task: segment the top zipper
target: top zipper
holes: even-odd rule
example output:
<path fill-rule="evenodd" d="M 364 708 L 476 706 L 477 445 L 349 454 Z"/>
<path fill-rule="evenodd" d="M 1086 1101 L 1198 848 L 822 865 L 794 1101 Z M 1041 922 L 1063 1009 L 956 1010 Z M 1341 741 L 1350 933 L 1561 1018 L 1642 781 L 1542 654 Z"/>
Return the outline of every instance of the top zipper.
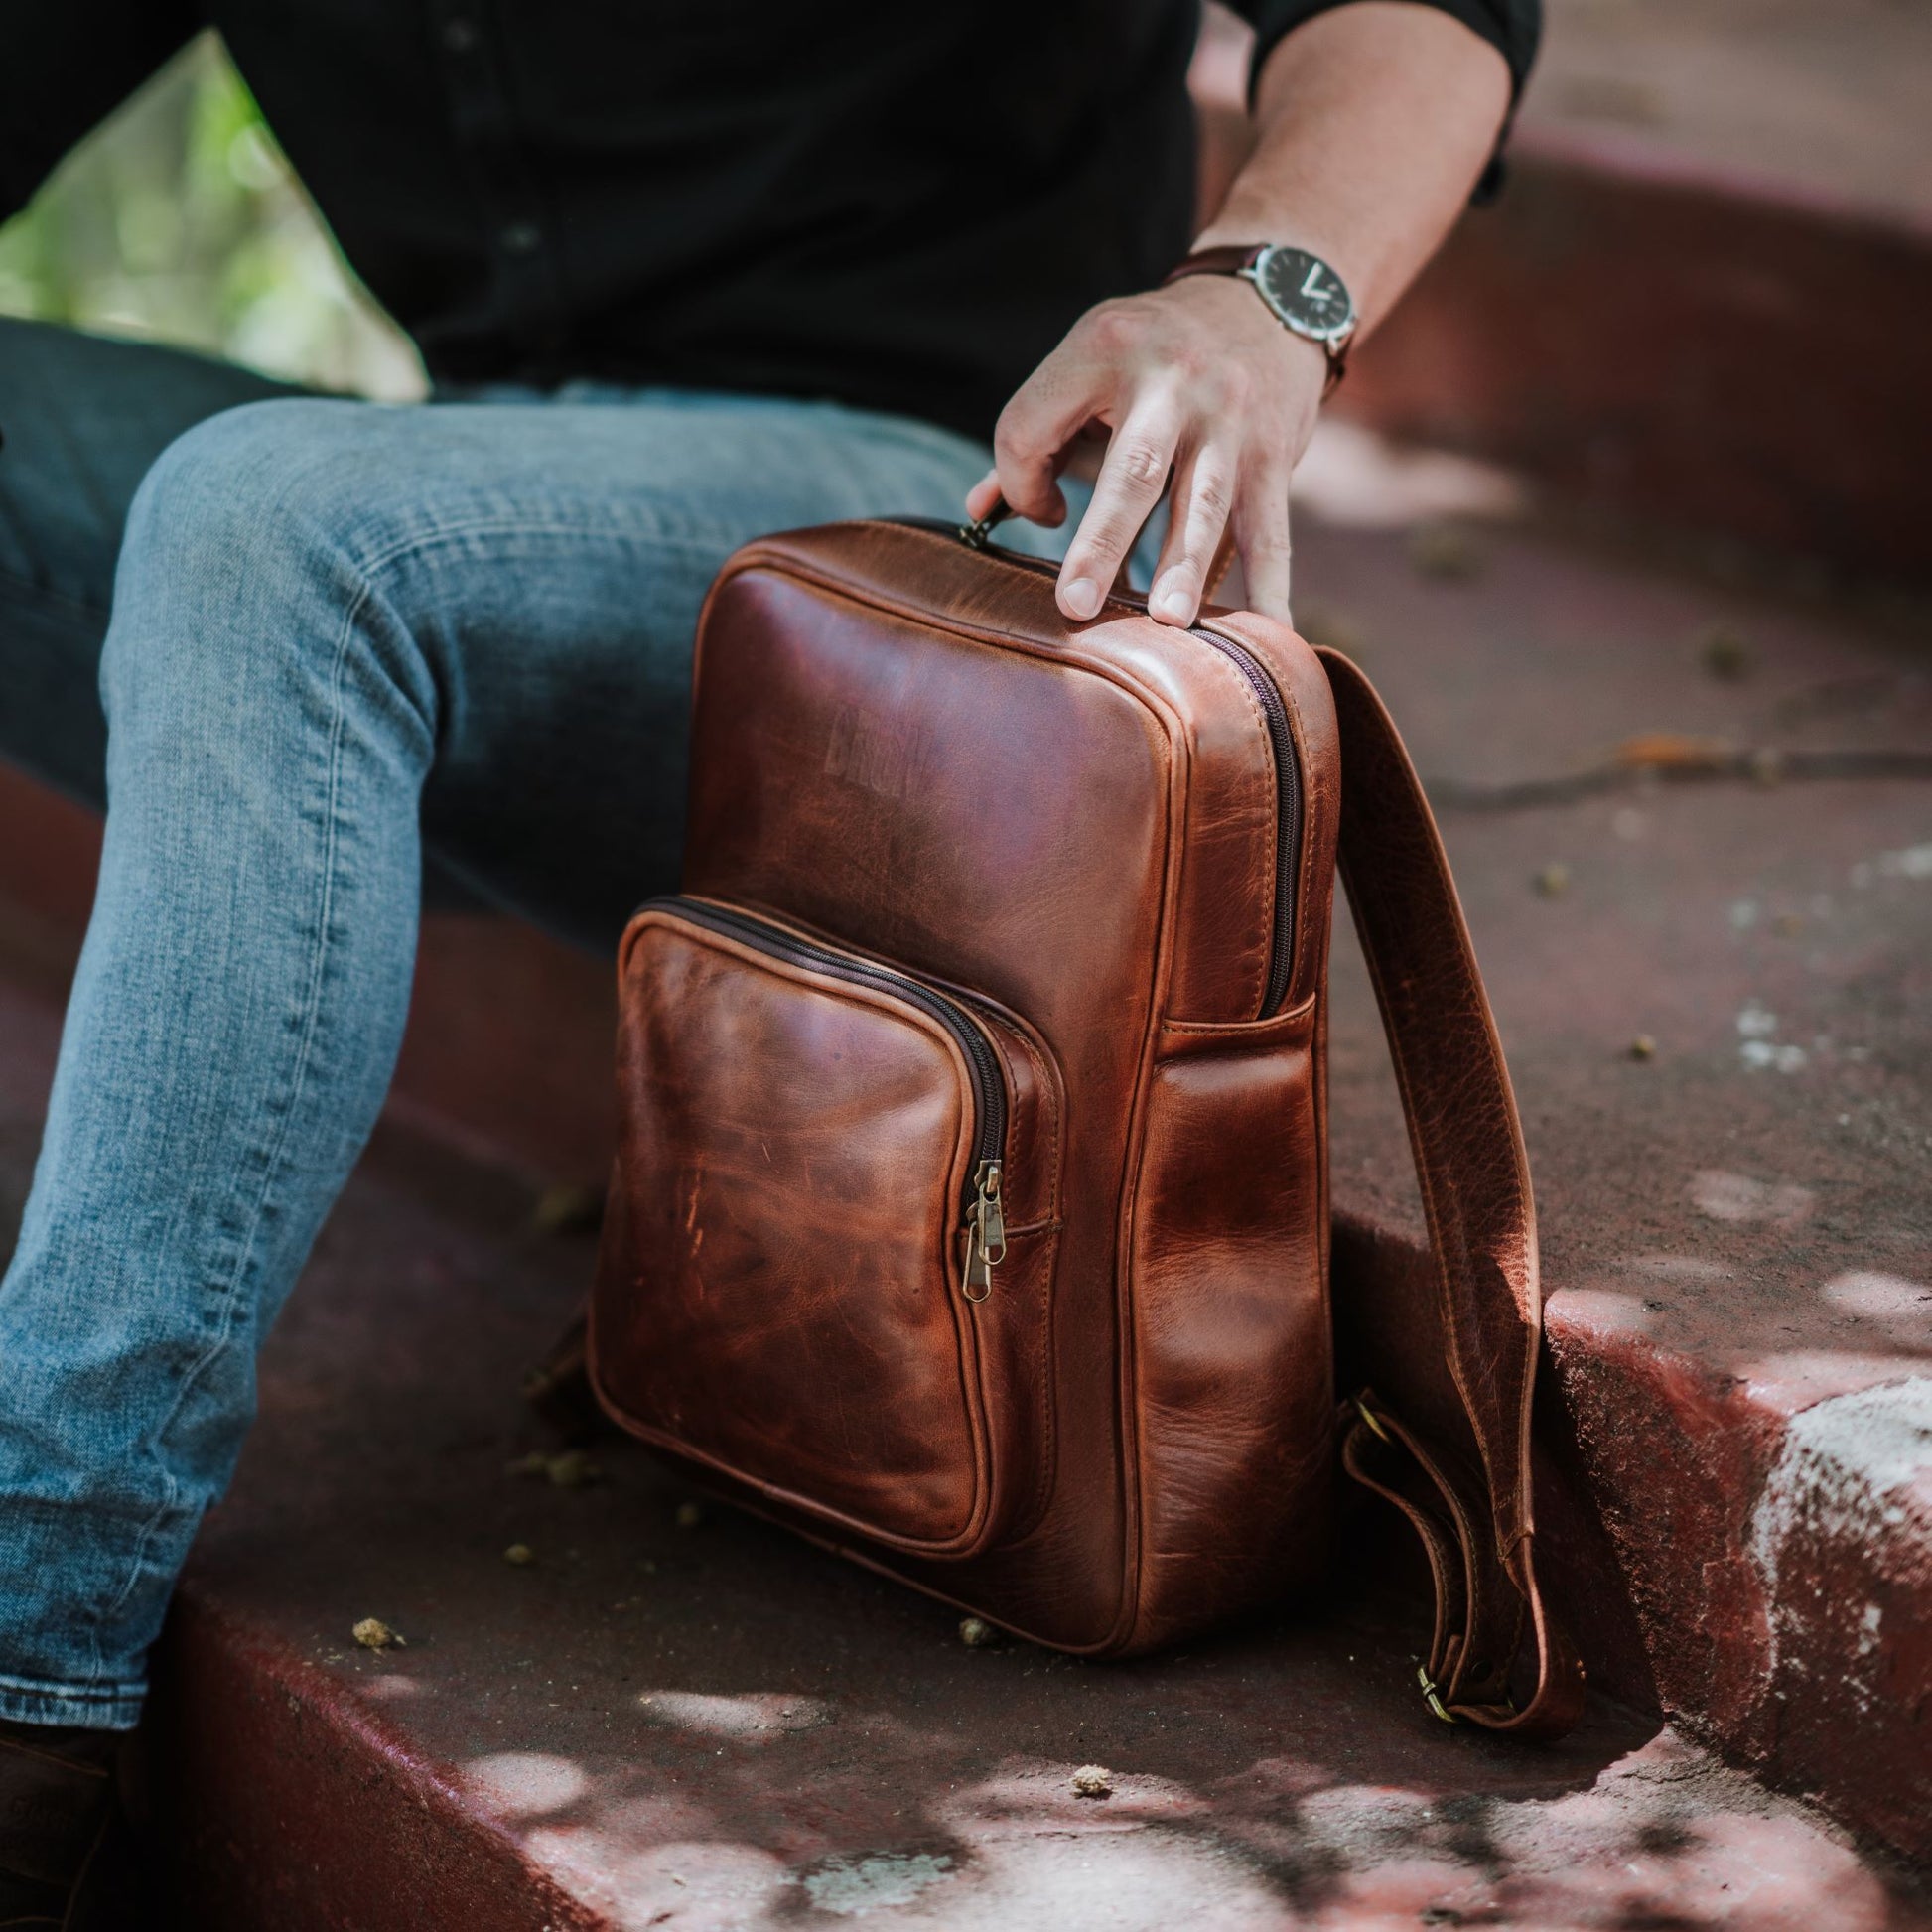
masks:
<path fill-rule="evenodd" d="M 974 1164 L 964 1196 L 968 1235 L 964 1290 L 969 1300 L 982 1301 L 991 1288 L 990 1272 L 1004 1257 L 1006 1243 L 1003 1202 L 1003 1179 L 1008 1114 L 1005 1080 L 994 1047 L 960 1002 L 894 968 L 815 942 L 759 917 L 681 895 L 665 895 L 647 900 L 639 910 L 664 909 L 693 924 L 742 941 L 766 954 L 850 983 L 888 992 L 936 1021 L 958 1044 L 967 1065 L 975 1112 Z"/>
<path fill-rule="evenodd" d="M 1301 839 L 1302 790 L 1297 753 L 1287 706 L 1272 675 L 1242 642 L 1199 623 L 1189 626 L 1190 633 L 1226 656 L 1247 684 L 1262 712 L 1276 775 L 1277 805 L 1277 839 L 1273 929 L 1261 1019 L 1276 1013 L 1286 998 L 1292 976 L 1296 930 L 1297 872 Z M 944 535 L 1011 565 L 1057 578 L 1057 564 L 991 544 L 972 525 L 916 516 L 886 519 L 900 525 Z M 1109 591 L 1105 601 L 1145 616 L 1147 599 L 1140 594 Z"/>
<path fill-rule="evenodd" d="M 1247 681 L 1263 713 L 1275 766 L 1277 794 L 1277 834 L 1274 923 L 1266 988 L 1260 1017 L 1265 1018 L 1279 1010 L 1287 996 L 1293 969 L 1297 884 L 1301 830 L 1301 783 L 1295 744 L 1287 707 L 1272 676 L 1247 647 L 1232 637 L 1196 624 L 1191 632 L 1219 649 Z"/>

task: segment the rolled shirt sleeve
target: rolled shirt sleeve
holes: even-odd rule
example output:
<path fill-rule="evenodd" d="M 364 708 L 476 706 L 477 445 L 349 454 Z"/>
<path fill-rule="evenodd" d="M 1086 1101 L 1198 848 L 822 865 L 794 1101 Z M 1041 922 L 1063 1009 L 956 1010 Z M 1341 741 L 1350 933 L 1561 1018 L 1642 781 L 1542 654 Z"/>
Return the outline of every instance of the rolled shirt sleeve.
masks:
<path fill-rule="evenodd" d="M 1511 120 L 1528 78 L 1540 43 L 1543 14 L 1542 0 L 1420 0 L 1458 21 L 1497 50 L 1507 64 L 1511 80 Z M 1346 4 L 1350 0 L 1229 0 L 1232 10 L 1255 27 L 1257 39 L 1250 78 L 1259 74 L 1268 55 L 1289 33 L 1312 17 Z M 1492 199 L 1502 181 L 1503 151 L 1510 125 L 1507 120 L 1495 152 L 1472 198 L 1479 203 Z"/>

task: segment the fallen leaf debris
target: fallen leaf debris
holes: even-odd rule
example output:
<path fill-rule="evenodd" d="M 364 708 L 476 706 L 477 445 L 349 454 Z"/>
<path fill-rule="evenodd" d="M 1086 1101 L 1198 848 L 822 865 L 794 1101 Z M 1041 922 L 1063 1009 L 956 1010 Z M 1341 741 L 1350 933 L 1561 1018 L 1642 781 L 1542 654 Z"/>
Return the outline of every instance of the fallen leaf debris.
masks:
<path fill-rule="evenodd" d="M 583 1449 L 570 1449 L 559 1452 L 535 1450 L 507 1464 L 507 1473 L 533 1479 L 546 1479 L 554 1486 L 571 1489 L 583 1487 L 601 1480 L 603 1470 Z"/>
<path fill-rule="evenodd" d="M 1742 680 L 1749 674 L 1753 662 L 1751 650 L 1742 635 L 1728 624 L 1718 622 L 1710 625 L 1702 632 L 1699 641 L 1700 660 L 1708 674 L 1721 681 L 1733 682 Z"/>

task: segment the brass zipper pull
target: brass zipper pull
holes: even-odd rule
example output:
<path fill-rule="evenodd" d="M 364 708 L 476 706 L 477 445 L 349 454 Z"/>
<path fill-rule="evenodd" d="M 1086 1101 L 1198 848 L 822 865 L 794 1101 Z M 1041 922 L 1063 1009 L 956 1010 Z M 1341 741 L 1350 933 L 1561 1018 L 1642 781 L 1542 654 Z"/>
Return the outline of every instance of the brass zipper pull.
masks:
<path fill-rule="evenodd" d="M 997 1266 L 1005 1257 L 1006 1237 L 1002 1192 L 1003 1166 L 999 1161 L 981 1163 L 976 1177 L 976 1214 L 988 1265 Z"/>
<path fill-rule="evenodd" d="M 1005 1257 L 1006 1237 L 1002 1196 L 1002 1165 L 998 1162 L 983 1162 L 975 1174 L 973 1204 L 969 1212 L 963 1291 L 967 1300 L 977 1303 L 989 1297 L 992 1287 L 991 1272 Z"/>

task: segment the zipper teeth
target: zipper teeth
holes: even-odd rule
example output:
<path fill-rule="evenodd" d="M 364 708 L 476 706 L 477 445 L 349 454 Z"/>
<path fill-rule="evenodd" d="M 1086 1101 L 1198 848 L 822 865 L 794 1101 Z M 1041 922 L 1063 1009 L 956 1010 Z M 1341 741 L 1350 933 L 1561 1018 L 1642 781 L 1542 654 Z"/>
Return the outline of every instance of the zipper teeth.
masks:
<path fill-rule="evenodd" d="M 747 940 L 761 950 L 852 982 L 889 991 L 937 1020 L 958 1042 L 968 1062 L 976 1103 L 975 1165 L 1003 1160 L 1007 1112 L 1004 1082 L 995 1050 L 961 1005 L 909 975 L 800 937 L 752 914 L 725 909 L 678 894 L 649 898 L 639 910 L 663 908 L 702 926 Z M 977 1177 L 968 1176 L 968 1197 L 973 1193 Z"/>
<path fill-rule="evenodd" d="M 1231 661 L 1249 685 L 1262 709 L 1277 774 L 1278 828 L 1274 912 L 1269 968 L 1261 1013 L 1263 1019 L 1275 1012 L 1286 998 L 1292 976 L 1300 838 L 1301 792 L 1299 765 L 1287 707 L 1273 678 L 1244 644 L 1198 624 L 1188 627 L 1191 634 L 1215 648 Z M 1057 566 L 1046 560 L 969 540 L 969 526 L 930 518 L 904 517 L 888 520 L 951 538 L 1036 574 L 1058 576 Z M 1145 615 L 1147 602 L 1137 592 L 1124 596 L 1110 589 L 1103 601 Z"/>
<path fill-rule="evenodd" d="M 1274 927 L 1268 976 L 1261 1017 L 1266 1017 L 1279 1009 L 1288 994 L 1294 958 L 1297 870 L 1299 862 L 1301 799 L 1299 767 L 1288 711 L 1274 679 L 1248 649 L 1232 637 L 1195 625 L 1191 632 L 1221 651 L 1236 667 L 1249 684 L 1263 711 L 1276 768 L 1278 825 Z"/>

